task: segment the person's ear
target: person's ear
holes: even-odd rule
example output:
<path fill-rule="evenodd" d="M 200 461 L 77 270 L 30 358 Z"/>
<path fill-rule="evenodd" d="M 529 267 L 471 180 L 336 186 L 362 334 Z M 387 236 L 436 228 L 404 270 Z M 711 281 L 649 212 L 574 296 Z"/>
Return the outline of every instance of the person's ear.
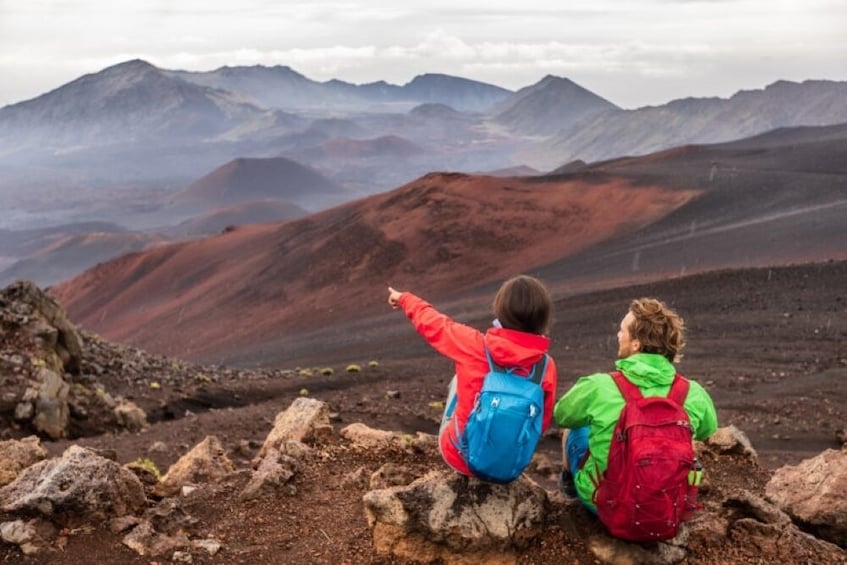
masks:
<path fill-rule="evenodd" d="M 641 343 L 638 339 L 634 339 L 630 341 L 631 353 L 634 354 L 640 352 L 642 348 L 642 344 Z"/>

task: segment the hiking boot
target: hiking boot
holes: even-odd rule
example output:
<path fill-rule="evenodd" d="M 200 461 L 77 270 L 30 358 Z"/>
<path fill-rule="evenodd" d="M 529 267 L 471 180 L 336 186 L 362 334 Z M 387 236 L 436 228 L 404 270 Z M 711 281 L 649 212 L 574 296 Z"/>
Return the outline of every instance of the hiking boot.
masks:
<path fill-rule="evenodd" d="M 576 487 L 574 482 L 574 478 L 570 471 L 566 470 L 563 470 L 558 477 L 558 490 L 568 499 L 574 499 L 578 498 Z"/>

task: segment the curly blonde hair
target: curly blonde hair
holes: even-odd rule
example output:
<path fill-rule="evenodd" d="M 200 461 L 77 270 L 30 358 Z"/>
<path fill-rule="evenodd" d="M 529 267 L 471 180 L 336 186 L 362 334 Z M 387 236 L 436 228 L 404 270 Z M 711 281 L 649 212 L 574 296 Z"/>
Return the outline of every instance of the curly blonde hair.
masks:
<path fill-rule="evenodd" d="M 683 318 L 661 301 L 653 298 L 642 298 L 631 301 L 630 310 L 635 317 L 629 329 L 631 337 L 640 341 L 642 352 L 660 354 L 672 362 L 679 361 L 682 357 L 681 351 L 685 345 L 685 330 Z"/>

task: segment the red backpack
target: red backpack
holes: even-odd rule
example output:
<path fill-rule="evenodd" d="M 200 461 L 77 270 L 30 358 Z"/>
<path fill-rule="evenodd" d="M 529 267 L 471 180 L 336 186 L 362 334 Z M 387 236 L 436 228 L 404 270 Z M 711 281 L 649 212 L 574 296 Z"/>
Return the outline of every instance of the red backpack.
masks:
<path fill-rule="evenodd" d="M 683 407 L 690 383 L 680 375 L 675 376 L 667 397 L 644 397 L 638 387 L 632 383 L 619 371 L 611 374 L 625 401 L 612 438 L 607 468 L 600 478 L 594 496 L 598 517 L 613 536 L 626 540 L 642 542 L 667 540 L 676 536 L 680 524 L 687 516 L 688 475 L 694 468 L 693 433 L 689 418 Z"/>

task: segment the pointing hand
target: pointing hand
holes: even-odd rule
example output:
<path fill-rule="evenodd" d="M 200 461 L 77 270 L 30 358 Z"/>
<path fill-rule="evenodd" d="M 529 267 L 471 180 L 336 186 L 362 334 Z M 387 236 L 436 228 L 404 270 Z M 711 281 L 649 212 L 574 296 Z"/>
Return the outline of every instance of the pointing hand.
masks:
<path fill-rule="evenodd" d="M 399 299 L 402 293 L 396 290 L 390 286 L 388 286 L 389 295 L 388 298 L 388 303 L 395 309 L 399 308 Z"/>

